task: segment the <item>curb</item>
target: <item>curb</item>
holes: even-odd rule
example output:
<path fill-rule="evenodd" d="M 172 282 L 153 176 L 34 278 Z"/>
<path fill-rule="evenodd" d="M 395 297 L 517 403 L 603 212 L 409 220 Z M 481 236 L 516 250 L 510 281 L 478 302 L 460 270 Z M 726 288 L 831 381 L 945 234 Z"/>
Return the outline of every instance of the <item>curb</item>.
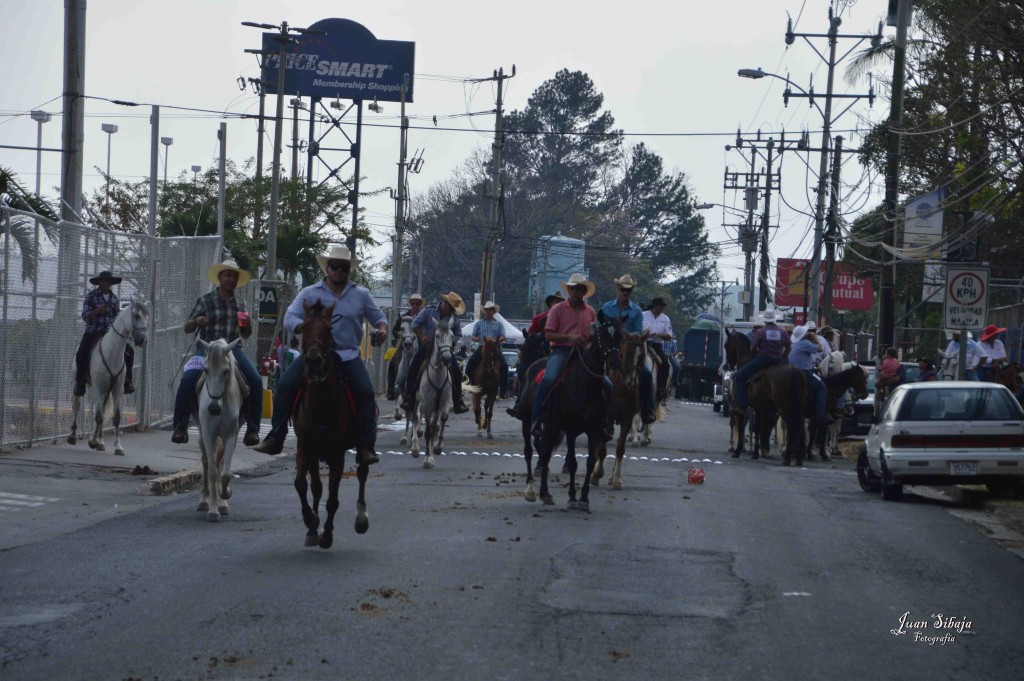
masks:
<path fill-rule="evenodd" d="M 190 489 L 193 485 L 201 480 L 202 476 L 202 472 L 198 470 L 182 471 L 178 473 L 167 475 L 152 479 L 147 483 L 150 493 L 160 496 L 167 495 L 171 493 Z"/>

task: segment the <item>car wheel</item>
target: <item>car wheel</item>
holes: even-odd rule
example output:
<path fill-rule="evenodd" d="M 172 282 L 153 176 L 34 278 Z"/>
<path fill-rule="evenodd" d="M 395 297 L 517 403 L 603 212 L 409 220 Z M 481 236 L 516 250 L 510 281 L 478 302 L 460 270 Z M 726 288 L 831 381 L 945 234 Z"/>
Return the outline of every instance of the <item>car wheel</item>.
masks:
<path fill-rule="evenodd" d="M 883 500 L 888 501 L 901 501 L 903 496 L 903 484 L 895 481 L 883 463 L 881 483 L 881 495 Z"/>
<path fill-rule="evenodd" d="M 713 407 L 713 411 L 717 413 L 722 411 L 722 407 L 721 403 L 714 403 Z"/>
<path fill-rule="evenodd" d="M 868 462 L 866 446 L 858 452 L 858 457 L 856 467 L 858 481 L 863 491 L 870 493 L 878 493 L 880 486 L 880 479 L 875 473 L 871 471 Z"/>

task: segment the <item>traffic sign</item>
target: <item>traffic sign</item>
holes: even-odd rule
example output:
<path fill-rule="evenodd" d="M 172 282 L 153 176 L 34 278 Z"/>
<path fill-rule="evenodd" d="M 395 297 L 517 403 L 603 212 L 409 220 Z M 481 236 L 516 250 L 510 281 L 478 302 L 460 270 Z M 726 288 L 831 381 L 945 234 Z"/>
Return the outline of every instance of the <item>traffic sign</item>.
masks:
<path fill-rule="evenodd" d="M 985 326 L 988 313 L 988 290 L 989 272 L 987 268 L 950 266 L 946 268 L 944 314 L 944 326 L 949 329 L 979 329 Z"/>

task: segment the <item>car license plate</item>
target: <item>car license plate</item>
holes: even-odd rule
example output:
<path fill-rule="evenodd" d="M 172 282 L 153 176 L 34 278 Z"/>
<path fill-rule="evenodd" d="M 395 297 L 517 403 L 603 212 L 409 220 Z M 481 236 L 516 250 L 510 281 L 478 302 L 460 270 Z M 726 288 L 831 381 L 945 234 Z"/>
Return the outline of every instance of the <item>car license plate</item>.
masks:
<path fill-rule="evenodd" d="M 977 462 L 950 462 L 949 465 L 951 475 L 977 475 Z"/>

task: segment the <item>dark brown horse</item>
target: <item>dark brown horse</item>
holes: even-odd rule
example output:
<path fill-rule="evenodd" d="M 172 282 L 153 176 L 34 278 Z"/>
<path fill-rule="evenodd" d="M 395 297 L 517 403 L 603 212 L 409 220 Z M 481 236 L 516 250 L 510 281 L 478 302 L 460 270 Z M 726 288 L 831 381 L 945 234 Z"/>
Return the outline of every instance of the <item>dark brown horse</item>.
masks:
<path fill-rule="evenodd" d="M 613 386 L 612 399 L 610 407 L 612 420 L 619 425 L 619 432 L 616 440 L 615 461 L 609 481 L 612 488 L 617 490 L 622 488 L 622 479 L 621 472 L 626 446 L 626 440 L 630 433 L 634 418 L 641 410 L 640 388 L 640 375 L 644 366 L 645 354 L 645 338 L 643 334 L 634 334 L 622 331 L 619 323 L 619 336 L 621 340 L 619 350 L 620 367 L 611 374 Z M 599 448 L 599 456 L 591 482 L 595 487 L 604 474 L 604 460 L 606 456 L 606 443 L 602 442 Z"/>
<path fill-rule="evenodd" d="M 867 384 L 867 373 L 857 362 L 845 363 L 841 372 L 822 378 L 827 390 L 826 401 L 826 412 L 832 411 L 835 407 L 837 400 L 849 390 L 852 390 L 857 400 L 865 398 L 869 395 Z M 813 397 L 808 389 L 804 402 L 804 412 L 807 417 L 808 427 L 808 443 L 807 460 L 814 460 L 814 447 L 818 448 L 818 455 L 822 461 L 830 460 L 826 445 L 827 428 L 832 427 L 838 427 L 838 422 L 828 427 L 817 424 L 815 417 L 816 413 Z"/>
<path fill-rule="evenodd" d="M 783 458 L 783 465 L 789 466 L 794 458 L 798 466 L 802 465 L 805 451 L 803 432 L 803 401 L 806 388 L 806 378 L 800 370 L 786 363 L 778 363 L 751 377 L 748 393 L 748 403 L 756 414 L 758 435 L 752 458 L 759 459 L 762 452 L 770 451 L 768 440 L 776 420 L 780 418 L 794 437 L 787 438 Z M 750 341 L 743 333 L 727 333 L 726 353 L 728 365 L 735 366 L 738 356 L 751 354 Z M 748 414 L 743 410 L 734 409 L 738 442 L 732 458 L 738 458 L 744 450 L 744 431 Z"/>
<path fill-rule="evenodd" d="M 295 487 L 300 497 L 303 519 L 307 528 L 306 546 L 317 545 L 326 549 L 332 545 L 335 514 L 339 506 L 338 493 L 347 449 L 355 446 L 355 405 L 350 403 L 350 395 L 342 383 L 338 357 L 332 348 L 332 319 L 334 304 L 325 307 L 318 302 L 311 305 L 304 303 L 304 320 L 296 330 L 302 337 L 302 349 L 305 363 L 304 382 L 294 413 L 295 434 L 297 438 Z M 364 492 L 369 466 L 361 464 L 356 467 L 359 486 L 355 527 L 357 533 L 365 533 L 369 526 Z M 323 491 L 319 470 L 320 461 L 327 462 L 329 469 L 329 487 L 326 505 L 327 517 L 322 533 L 318 532 L 319 524 L 318 507 Z M 313 498 L 311 506 L 307 499 L 307 475 Z"/>
<path fill-rule="evenodd" d="M 481 358 L 471 378 L 474 385 L 478 387 L 480 391 L 472 393 L 472 408 L 478 428 L 478 437 L 482 437 L 485 431 L 488 438 L 493 439 L 491 428 L 493 406 L 499 391 L 501 375 L 500 350 L 495 338 L 485 338 L 481 348 Z M 481 414 L 481 402 L 483 402 L 483 414 Z"/>

